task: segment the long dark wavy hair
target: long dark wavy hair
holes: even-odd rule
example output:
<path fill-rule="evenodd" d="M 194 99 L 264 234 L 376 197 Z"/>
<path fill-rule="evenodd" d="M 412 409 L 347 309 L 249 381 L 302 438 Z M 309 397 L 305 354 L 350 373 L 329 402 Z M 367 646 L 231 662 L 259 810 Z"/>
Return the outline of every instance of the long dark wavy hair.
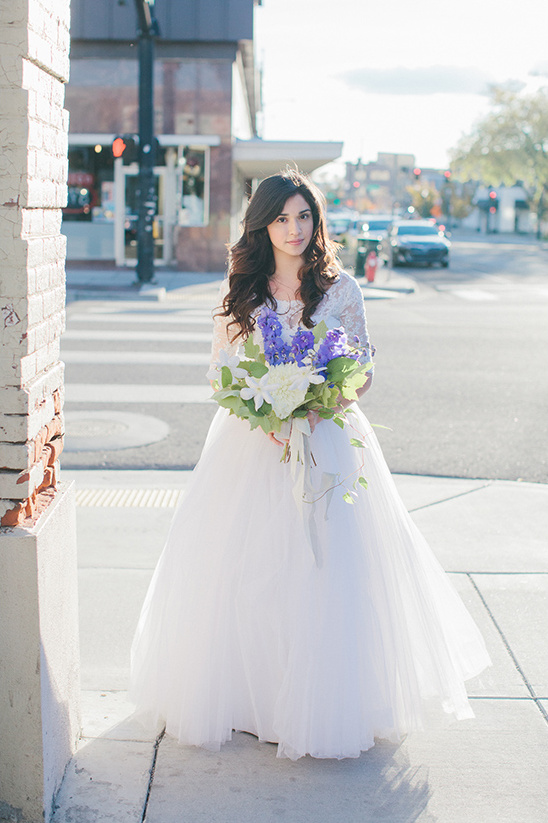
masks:
<path fill-rule="evenodd" d="M 302 322 L 308 329 L 313 326 L 312 316 L 326 291 L 339 276 L 340 266 L 337 260 L 337 246 L 329 239 L 324 216 L 325 201 L 322 194 L 308 178 L 298 171 L 288 170 L 264 179 L 260 184 L 249 203 L 243 222 L 243 235 L 229 250 L 229 264 L 228 269 L 229 289 L 218 315 L 231 318 L 228 328 L 236 324 L 237 330 L 232 336 L 233 340 L 240 336 L 247 338 L 255 326 L 254 312 L 262 303 L 274 308 L 276 304 L 270 288 L 270 279 L 275 271 L 275 259 L 267 228 L 282 213 L 287 199 L 297 194 L 302 195 L 311 210 L 313 222 L 313 232 L 311 240 L 303 255 L 303 264 L 298 274 L 300 285 L 298 296 L 303 303 Z"/>

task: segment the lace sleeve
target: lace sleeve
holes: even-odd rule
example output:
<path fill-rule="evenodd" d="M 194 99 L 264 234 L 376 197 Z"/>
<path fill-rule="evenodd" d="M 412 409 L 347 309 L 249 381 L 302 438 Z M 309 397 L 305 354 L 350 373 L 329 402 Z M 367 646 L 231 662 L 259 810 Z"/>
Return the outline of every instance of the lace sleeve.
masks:
<path fill-rule="evenodd" d="M 225 350 L 227 354 L 231 355 L 237 352 L 241 339 L 231 342 L 229 338 L 228 325 L 231 319 L 216 314 L 221 307 L 229 288 L 228 279 L 224 279 L 220 288 L 217 307 L 214 311 L 213 322 L 213 334 L 210 365 L 218 361 L 220 351 Z M 234 325 L 230 331 L 236 330 Z"/>
<path fill-rule="evenodd" d="M 344 288 L 342 308 L 340 312 L 340 319 L 350 341 L 355 336 L 359 337 L 360 345 L 365 348 L 365 355 L 362 359 L 365 361 L 371 361 L 375 353 L 375 348 L 371 343 L 368 332 L 365 308 L 363 295 L 360 286 L 353 277 L 346 275 Z"/>

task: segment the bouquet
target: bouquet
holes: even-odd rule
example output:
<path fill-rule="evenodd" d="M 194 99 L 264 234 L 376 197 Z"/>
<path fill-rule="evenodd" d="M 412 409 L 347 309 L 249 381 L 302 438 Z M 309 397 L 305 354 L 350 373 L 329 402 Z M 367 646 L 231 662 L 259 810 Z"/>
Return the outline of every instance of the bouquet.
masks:
<path fill-rule="evenodd" d="M 238 417 L 249 421 L 251 429 L 261 427 L 265 433 L 287 433 L 288 437 L 281 459 L 292 464 L 295 500 L 313 503 L 331 489 L 312 489 L 308 480 L 311 463 L 315 462 L 307 443 L 311 432 L 307 417 L 308 411 L 315 411 L 322 419 L 331 419 L 342 428 L 349 423 L 347 416 L 351 410 L 337 408 L 341 399 L 358 400 L 357 390 L 366 383 L 372 362 L 360 362 L 364 349 L 356 337 L 351 344 L 343 328 L 329 329 L 323 321 L 310 330 L 299 328 L 288 342 L 282 336 L 282 326 L 275 312 L 264 306 L 256 319 L 264 342 L 264 353 L 250 335 L 244 344 L 244 359 L 221 350 L 219 359 L 208 373 L 208 377 L 213 383 L 214 393 L 212 399 Z M 360 476 L 354 481 L 353 488 L 367 488 L 366 478 Z M 343 498 L 347 503 L 353 503 L 354 491 L 347 488 Z M 349 440 L 356 448 L 366 448 L 362 437 Z M 325 478 L 333 486 L 333 474 Z M 343 486 L 343 480 L 334 484 Z"/>

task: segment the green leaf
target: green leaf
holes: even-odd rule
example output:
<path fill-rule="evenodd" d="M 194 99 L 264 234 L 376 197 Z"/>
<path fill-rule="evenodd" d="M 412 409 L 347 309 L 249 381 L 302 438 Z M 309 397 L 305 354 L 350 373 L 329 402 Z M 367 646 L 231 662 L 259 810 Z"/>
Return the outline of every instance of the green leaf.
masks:
<path fill-rule="evenodd" d="M 235 413 L 239 416 L 245 411 L 245 404 L 239 396 L 232 396 L 234 395 L 221 398 L 218 402 L 219 405 L 230 410 Z"/>
<path fill-rule="evenodd" d="M 359 398 L 357 393 L 354 388 L 347 386 L 345 383 L 341 388 L 341 394 L 344 399 L 351 400 L 358 400 Z"/>
<path fill-rule="evenodd" d="M 355 438 L 351 438 L 350 440 L 350 444 L 355 447 L 358 448 L 364 449 L 365 445 L 362 441 Z"/>
<path fill-rule="evenodd" d="M 380 424 L 376 424 L 372 423 L 371 426 L 377 428 L 385 429 L 386 430 L 393 431 L 393 429 L 387 426 L 382 425 Z"/>
<path fill-rule="evenodd" d="M 227 366 L 223 366 L 221 370 L 221 384 L 223 388 L 226 388 L 232 385 L 232 374 L 230 370 Z"/>
<path fill-rule="evenodd" d="M 314 336 L 314 340 L 315 344 L 319 342 L 324 338 L 328 330 L 327 326 L 324 320 L 320 322 L 320 323 L 313 327 L 312 331 Z"/>
<path fill-rule="evenodd" d="M 212 398 L 218 403 L 226 397 L 235 396 L 239 396 L 239 388 L 226 387 L 228 388 L 217 390 L 214 394 Z"/>
<path fill-rule="evenodd" d="M 248 367 L 248 370 L 251 375 L 256 378 L 260 378 L 266 374 L 269 370 L 265 364 L 257 362 L 251 362 Z"/>
<path fill-rule="evenodd" d="M 369 488 L 368 487 L 368 483 L 365 477 L 361 476 L 357 479 L 357 482 L 365 489 Z"/>
<path fill-rule="evenodd" d="M 250 335 L 247 339 L 244 345 L 244 351 L 247 357 L 252 360 L 255 360 L 261 355 L 260 346 L 253 341 L 253 337 Z"/>
<path fill-rule="evenodd" d="M 327 367 L 327 372 L 328 382 L 338 382 L 343 378 L 361 369 L 361 366 L 352 358 L 341 356 L 330 361 Z"/>
<path fill-rule="evenodd" d="M 354 500 L 349 492 L 346 492 L 343 496 L 343 498 L 342 498 L 346 503 L 354 505 Z"/>
<path fill-rule="evenodd" d="M 337 417 L 334 417 L 333 419 L 336 424 L 337 425 L 342 429 L 344 429 L 344 421 Z"/>

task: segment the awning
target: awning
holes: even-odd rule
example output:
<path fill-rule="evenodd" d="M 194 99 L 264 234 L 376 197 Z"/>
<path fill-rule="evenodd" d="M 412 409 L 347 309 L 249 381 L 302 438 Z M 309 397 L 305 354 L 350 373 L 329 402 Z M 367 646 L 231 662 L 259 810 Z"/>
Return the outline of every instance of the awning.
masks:
<path fill-rule="evenodd" d="M 249 140 L 236 140 L 233 149 L 233 161 L 243 175 L 248 179 L 261 178 L 277 173 L 287 165 L 292 166 L 297 166 L 299 170 L 305 173 L 309 173 L 322 166 L 339 158 L 343 149 L 343 142 L 295 141 L 271 141 L 256 138 Z"/>

